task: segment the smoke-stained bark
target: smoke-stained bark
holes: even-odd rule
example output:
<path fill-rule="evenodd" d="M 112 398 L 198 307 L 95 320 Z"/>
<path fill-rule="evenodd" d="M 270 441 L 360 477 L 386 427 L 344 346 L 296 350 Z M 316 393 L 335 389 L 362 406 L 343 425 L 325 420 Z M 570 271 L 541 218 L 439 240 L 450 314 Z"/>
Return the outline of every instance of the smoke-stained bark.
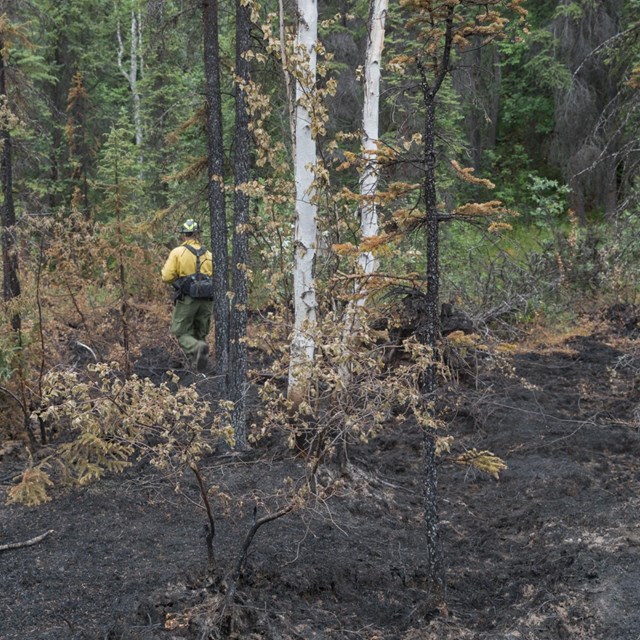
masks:
<path fill-rule="evenodd" d="M 431 360 L 423 373 L 422 390 L 425 405 L 431 422 L 435 424 L 437 384 L 436 353 L 440 331 L 439 322 L 439 284 L 440 280 L 438 215 L 437 206 L 435 137 L 436 117 L 436 97 L 441 81 L 430 86 L 423 72 L 421 85 L 425 113 L 423 138 L 424 142 L 423 168 L 424 174 L 423 184 L 425 203 L 427 254 L 427 291 L 424 298 L 423 323 L 418 329 L 418 337 L 421 343 L 427 346 L 431 354 Z M 435 427 L 425 426 L 423 430 L 423 465 L 424 517 L 427 545 L 427 552 L 429 579 L 433 592 L 444 600 L 444 567 L 437 502 L 437 481 L 436 438 Z M 448 61 L 441 66 L 446 70 L 448 66 Z"/>
<path fill-rule="evenodd" d="M 482 39 L 478 36 L 475 47 L 461 53 L 458 62 L 452 72 L 453 87 L 461 98 L 464 116 L 462 124 L 467 135 L 472 166 L 478 168 L 482 166 L 485 150 L 494 148 L 496 143 L 501 87 L 501 64 L 498 46 L 494 45 L 482 46 Z"/>
<path fill-rule="evenodd" d="M 90 218 L 89 195 L 89 175 L 91 151 L 87 141 L 87 114 L 89 110 L 89 98 L 82 74 L 76 73 L 73 79 L 67 100 L 67 139 L 69 158 L 69 163 L 71 167 L 71 188 L 78 193 L 72 193 L 75 200 L 74 204 L 83 211 L 86 217 Z"/>
<path fill-rule="evenodd" d="M 246 87 L 250 77 L 250 69 L 246 54 L 250 48 L 250 8 L 240 0 L 236 0 L 236 60 L 234 160 L 235 172 L 233 247 L 232 266 L 232 282 L 230 363 L 229 383 L 230 399 L 235 403 L 232 416 L 237 449 L 244 449 L 247 445 L 246 420 L 246 398 L 248 390 L 248 357 L 246 341 L 248 294 L 248 280 L 247 273 L 249 257 L 248 244 L 248 231 L 250 200 L 247 190 L 250 177 L 250 148 L 249 115 L 247 109 Z"/>

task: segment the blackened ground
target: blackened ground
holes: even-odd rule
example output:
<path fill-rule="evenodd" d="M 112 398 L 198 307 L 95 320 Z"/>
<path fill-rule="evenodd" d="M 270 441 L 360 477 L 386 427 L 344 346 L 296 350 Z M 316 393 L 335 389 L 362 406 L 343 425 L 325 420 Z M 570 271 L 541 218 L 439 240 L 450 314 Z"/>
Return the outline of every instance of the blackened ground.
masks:
<path fill-rule="evenodd" d="M 500 370 L 484 364 L 477 379 L 467 378 L 448 422 L 457 453 L 468 448 L 488 449 L 503 457 L 509 466 L 498 481 L 443 460 L 440 470 L 441 528 L 447 562 L 447 612 L 430 607 L 425 577 L 420 494 L 420 433 L 413 427 L 391 429 L 373 442 L 351 448 L 350 476 L 338 479 L 331 499 L 262 527 L 253 542 L 239 592 L 231 637 L 253 639 L 472 640 L 638 640 L 640 636 L 640 395 L 639 390 L 640 352 L 636 329 L 611 316 L 587 333 L 510 356 Z M 11 640 L 217 638 L 222 607 L 221 579 L 229 573 L 253 517 L 254 493 L 274 494 L 285 478 L 299 475 L 302 462 L 281 454 L 284 449 L 265 445 L 242 457 L 221 449 L 202 463 L 206 481 L 217 486 L 216 577 L 205 577 L 204 514 L 198 509 L 196 484 L 187 476 L 180 495 L 150 467 L 141 465 L 82 490 L 64 493 L 42 507 L 0 506 L 0 545 L 25 540 L 51 529 L 53 533 L 34 546 L 0 552 L 0 639 Z M 0 480 L 5 490 L 24 462 L 14 451 L 0 462 Z M 163 369 L 162 353 L 140 367 Z M 226 492 L 234 499 L 227 510 L 219 492 Z M 196 377 L 204 392 L 211 381 Z M 234 501 L 246 494 L 244 505 Z"/>

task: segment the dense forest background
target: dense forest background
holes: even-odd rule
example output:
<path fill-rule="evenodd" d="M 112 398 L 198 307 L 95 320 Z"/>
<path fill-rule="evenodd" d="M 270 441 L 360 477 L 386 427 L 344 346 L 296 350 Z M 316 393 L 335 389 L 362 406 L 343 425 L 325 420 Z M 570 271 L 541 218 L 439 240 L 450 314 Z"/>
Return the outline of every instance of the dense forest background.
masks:
<path fill-rule="evenodd" d="M 532 316 L 554 301 L 539 290 L 546 278 L 552 288 L 570 275 L 588 289 L 622 287 L 614 273 L 631 275 L 624 264 L 634 264 L 624 240 L 632 237 L 636 206 L 638 50 L 634 2 L 528 2 L 526 24 L 511 21 L 500 39 L 458 51 L 440 98 L 438 124 L 439 197 L 446 211 L 479 196 L 479 188 L 458 182 L 448 162 L 455 160 L 496 184 L 491 196 L 519 214 L 507 239 L 487 243 L 465 224 L 446 227 L 445 298 L 459 298 L 475 310 L 498 303 Z M 164 2 L 67 2 L 53 3 L 6 2 L 3 20 L 3 133 L 10 136 L 12 150 L 5 148 L 4 183 L 4 235 L 33 246 L 18 260 L 22 289 L 33 290 L 30 281 L 39 271 L 33 255 L 50 251 L 49 242 L 42 242 L 42 228 L 70 246 L 76 234 L 86 242 L 92 234 L 123 236 L 111 241 L 112 252 L 127 263 L 124 294 L 138 298 L 155 283 L 147 266 L 160 264 L 180 222 L 187 215 L 208 222 L 207 173 L 205 42 L 202 7 L 196 4 Z M 250 56 L 254 91 L 250 107 L 253 139 L 250 238 L 251 296 L 254 307 L 287 303 L 293 231 L 291 134 L 282 60 L 272 42 L 279 29 L 278 6 L 254 6 Z M 318 201 L 321 251 L 317 273 L 320 282 L 328 281 L 345 266 L 329 247 L 342 242 L 357 242 L 356 204 L 345 196 L 357 186 L 357 166 L 344 161 L 357 150 L 362 118 L 362 74 L 367 38 L 367 4 L 319 5 L 320 39 L 326 58 L 317 89 L 332 88 L 321 96 L 327 112 L 318 140 L 324 180 Z M 396 156 L 382 171 L 383 181 L 417 181 L 416 154 L 399 158 L 399 150 L 421 133 L 416 85 L 398 65 L 390 64 L 381 77 L 380 138 Z M 228 190 L 226 219 L 233 220 L 235 13 L 223 4 L 218 13 L 222 148 L 218 149 Z M 400 275 L 423 272 L 424 252 L 416 236 L 409 236 L 401 251 L 394 251 L 384 270 Z M 401 7 L 389 7 L 384 58 L 394 60 L 406 44 L 406 18 Z M 381 207 L 381 227 L 394 227 L 400 209 L 420 202 L 398 189 Z M 496 278 L 508 253 L 515 271 L 530 282 L 476 282 L 477 277 Z M 86 278 L 88 287 L 118 271 L 109 260 Z M 5 273 L 4 301 L 15 294 L 14 274 Z M 534 261 L 541 270 L 557 267 L 542 280 L 530 272 Z M 77 271 L 59 265 L 57 278 L 77 278 Z M 294 6 L 283 6 L 282 20 L 293 25 Z M 603 244 L 615 239 L 618 253 L 608 254 Z M 86 250 L 74 259 L 91 262 Z"/>
<path fill-rule="evenodd" d="M 640 28 L 638 0 L 446 0 L 391 3 L 385 11 L 375 151 L 364 148 L 363 113 L 375 1 L 319 2 L 313 56 L 299 44 L 304 2 L 218 2 L 214 0 L 0 0 L 0 159 L 3 298 L 0 313 L 0 438 L 25 445 L 26 470 L 8 493 L 10 501 L 37 504 L 49 500 L 53 484 L 85 484 L 109 471 L 123 471 L 134 455 L 147 455 L 160 467 L 197 477 L 213 537 L 214 525 L 200 462 L 215 437 L 239 453 L 275 439 L 311 460 L 297 482 L 282 481 L 259 527 L 298 509 L 325 491 L 319 468 L 331 458 L 344 472 L 351 442 L 364 442 L 401 418 L 423 428 L 425 509 L 430 589 L 442 600 L 435 489 L 435 457 L 449 451 L 452 439 L 440 428 L 451 397 L 441 393 L 472 358 L 475 367 L 494 366 L 530 331 L 560 332 L 584 322 L 597 309 L 632 309 L 639 299 Z M 201 379 L 188 370 L 170 333 L 171 299 L 158 273 L 186 217 L 204 226 L 203 242 L 213 250 L 216 285 L 212 369 Z M 456 461 L 497 477 L 505 464 L 489 450 L 458 453 Z M 300 239 L 308 196 L 314 241 Z M 230 607 L 245 558 L 241 556 L 226 595 Z M 362 192 L 363 178 L 375 164 L 375 195 Z M 297 128 L 302 107 L 308 117 L 308 145 Z M 375 230 L 364 225 L 375 201 Z M 305 369 L 293 368 L 302 353 Z M 300 295 L 299 279 L 310 278 Z"/>

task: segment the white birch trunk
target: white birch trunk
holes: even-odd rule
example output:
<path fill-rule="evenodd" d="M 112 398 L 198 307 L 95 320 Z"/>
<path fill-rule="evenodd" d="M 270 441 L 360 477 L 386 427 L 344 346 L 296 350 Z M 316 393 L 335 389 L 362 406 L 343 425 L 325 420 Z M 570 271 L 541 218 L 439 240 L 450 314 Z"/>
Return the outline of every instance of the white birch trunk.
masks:
<path fill-rule="evenodd" d="M 141 150 L 143 139 L 141 109 L 141 99 L 138 84 L 142 66 L 142 36 L 141 17 L 140 13 L 136 16 L 135 12 L 131 10 L 130 47 L 130 55 L 129 70 L 125 68 L 123 60 L 124 52 L 124 46 L 120 29 L 120 22 L 118 19 L 117 26 L 118 54 L 118 66 L 122 74 L 127 80 L 132 93 L 133 109 L 133 117 L 135 132 L 136 148 Z"/>
<path fill-rule="evenodd" d="M 364 167 L 360 179 L 360 241 L 376 236 L 379 230 L 376 199 L 378 180 L 378 160 L 377 156 L 379 129 L 379 115 L 381 60 L 384 43 L 386 15 L 388 6 L 388 0 L 371 0 L 369 22 L 368 44 L 366 52 L 362 128 L 362 151 Z M 358 268 L 363 276 L 363 280 L 355 280 L 354 289 L 355 298 L 349 302 L 345 311 L 342 341 L 346 351 L 350 337 L 360 325 L 360 314 L 358 309 L 363 307 L 366 301 L 367 276 L 376 272 L 379 263 L 372 251 L 362 251 L 358 256 Z M 348 360 L 340 369 L 342 381 L 346 387 L 351 378 Z"/>
<path fill-rule="evenodd" d="M 314 169 L 316 162 L 316 144 L 312 127 L 312 117 L 310 110 L 311 95 L 315 89 L 316 70 L 317 14 L 317 0 L 298 0 L 298 26 L 296 40 L 296 55 L 298 67 L 296 75 L 295 169 L 296 209 L 294 280 L 294 307 L 295 321 L 291 344 L 288 396 L 296 403 L 301 402 L 308 377 L 306 372 L 313 361 L 315 353 L 316 301 L 314 270 L 316 251 L 317 230 L 314 182 Z"/>
<path fill-rule="evenodd" d="M 132 89 L 134 108 L 134 123 L 137 149 L 141 149 L 143 140 L 142 120 L 141 111 L 141 98 L 138 86 L 138 79 L 142 77 L 143 64 L 142 51 L 142 24 L 140 11 L 137 15 L 132 11 L 131 16 L 131 67 Z"/>
<path fill-rule="evenodd" d="M 385 28 L 388 0 L 372 0 L 369 30 L 369 38 L 366 55 L 365 68 L 362 145 L 363 151 L 364 167 L 360 182 L 360 191 L 362 198 L 360 210 L 361 220 L 360 224 L 362 240 L 376 236 L 379 230 L 376 197 L 378 181 L 378 160 L 377 155 L 379 131 L 379 115 L 381 59 L 384 42 Z M 359 254 L 358 264 L 363 273 L 368 275 L 377 271 L 378 261 L 370 250 Z M 359 304 L 364 304 L 365 296 L 358 299 Z"/>

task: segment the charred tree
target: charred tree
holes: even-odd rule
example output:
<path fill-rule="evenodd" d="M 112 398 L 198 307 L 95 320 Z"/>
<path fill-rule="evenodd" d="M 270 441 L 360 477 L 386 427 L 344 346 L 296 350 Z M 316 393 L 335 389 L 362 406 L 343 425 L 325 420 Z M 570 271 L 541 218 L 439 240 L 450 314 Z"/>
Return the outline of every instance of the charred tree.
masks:
<path fill-rule="evenodd" d="M 224 188 L 224 163 L 222 107 L 220 77 L 219 31 L 218 4 L 217 0 L 203 0 L 205 91 L 206 96 L 208 153 L 208 195 L 213 261 L 213 276 L 215 291 L 213 306 L 213 314 L 215 322 L 215 363 L 217 378 L 222 392 L 226 394 L 229 363 L 229 337 L 228 266 L 226 211 Z"/>
<path fill-rule="evenodd" d="M 427 269 L 426 278 L 427 290 L 425 295 L 423 320 L 417 331 L 418 339 L 431 351 L 431 360 L 422 376 L 422 391 L 426 408 L 431 423 L 435 424 L 436 414 L 437 375 L 435 356 L 440 332 L 439 290 L 440 276 L 439 251 L 439 225 L 437 205 L 435 136 L 436 132 L 436 96 L 449 69 L 453 37 L 453 26 L 454 6 L 449 6 L 445 21 L 446 26 L 445 39 L 441 62 L 434 80 L 430 82 L 425 68 L 421 60 L 417 62 L 421 80 L 420 85 L 424 109 L 423 187 L 425 202 L 425 224 L 427 247 Z M 437 497 L 436 435 L 434 426 L 425 426 L 423 430 L 423 465 L 424 517 L 427 545 L 428 577 L 434 595 L 444 602 L 445 592 L 444 562 L 441 541 Z"/>
<path fill-rule="evenodd" d="M 506 13 L 512 13 L 521 18 L 527 13 L 520 5 L 521 0 L 493 0 L 485 5 L 472 0 L 439 0 L 410 0 L 408 5 L 413 11 L 413 16 L 407 25 L 419 28 L 416 38 L 420 43 L 412 57 L 402 53 L 396 60 L 411 63 L 417 73 L 418 93 L 421 100 L 419 112 L 423 120 L 422 136 L 423 152 L 420 162 L 422 179 L 421 192 L 424 204 L 424 213 L 416 227 L 426 234 L 427 261 L 425 279 L 427 292 L 417 294 L 420 301 L 420 315 L 416 330 L 417 339 L 424 346 L 428 360 L 421 376 L 423 447 L 422 483 L 424 494 L 424 520 L 426 539 L 427 576 L 434 605 L 439 607 L 445 603 L 445 572 L 439 522 L 437 484 L 438 416 L 437 412 L 438 388 L 438 352 L 441 333 L 439 292 L 440 284 L 440 248 L 439 225 L 442 221 L 463 217 L 438 211 L 436 136 L 436 117 L 439 107 L 438 95 L 446 78 L 452 73 L 452 56 L 455 42 L 456 51 L 471 51 L 475 46 L 484 46 L 505 35 Z M 474 204 L 488 217 L 497 212 L 491 202 Z M 494 186 L 489 181 L 477 180 L 482 184 Z"/>
<path fill-rule="evenodd" d="M 235 173 L 232 288 L 230 358 L 231 363 L 229 375 L 229 396 L 234 404 L 232 417 L 237 449 L 244 449 L 247 445 L 246 420 L 246 397 L 248 389 L 248 356 L 246 340 L 248 293 L 248 230 L 250 201 L 247 189 L 250 176 L 250 143 L 249 118 L 246 91 L 250 76 L 249 64 L 246 55 L 250 48 L 250 8 L 240 0 L 236 0 L 236 78 L 235 101 Z"/>

